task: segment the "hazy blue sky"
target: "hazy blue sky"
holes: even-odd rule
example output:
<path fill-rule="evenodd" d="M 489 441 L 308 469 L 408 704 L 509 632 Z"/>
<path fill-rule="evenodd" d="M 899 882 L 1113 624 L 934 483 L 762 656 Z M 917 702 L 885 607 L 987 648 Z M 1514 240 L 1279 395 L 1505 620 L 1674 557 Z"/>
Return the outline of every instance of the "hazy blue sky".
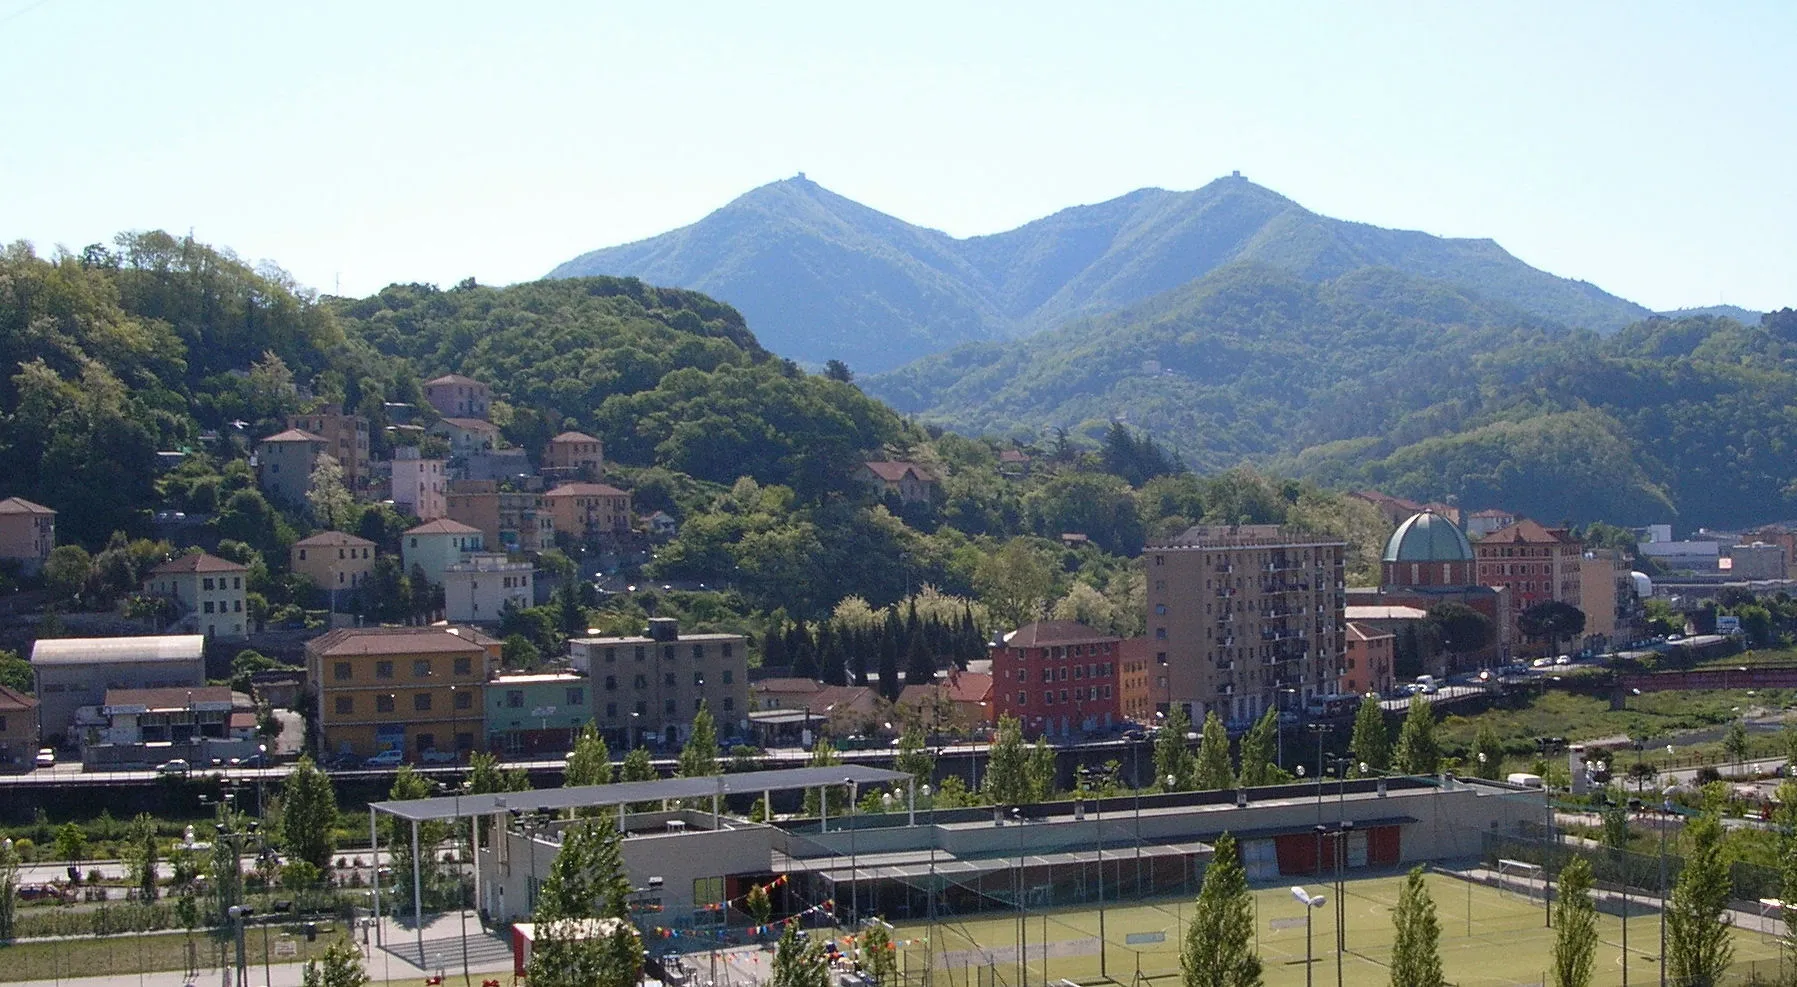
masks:
<path fill-rule="evenodd" d="M 0 238 L 79 248 L 123 229 L 162 227 L 278 263 L 315 288 L 363 294 L 391 281 L 523 281 L 584 250 L 641 238 L 693 221 L 751 187 L 801 171 L 830 189 L 901 218 L 961 235 L 998 231 L 1072 204 L 1099 201 L 1145 185 L 1191 189 L 1233 169 L 1326 215 L 1453 236 L 1491 237 L 1527 262 L 1659 308 L 1727 302 L 1753 307 L 1797 305 L 1797 3 L 1759 3 L 965 4 L 182 2 L 171 0 L 0 0 Z"/>

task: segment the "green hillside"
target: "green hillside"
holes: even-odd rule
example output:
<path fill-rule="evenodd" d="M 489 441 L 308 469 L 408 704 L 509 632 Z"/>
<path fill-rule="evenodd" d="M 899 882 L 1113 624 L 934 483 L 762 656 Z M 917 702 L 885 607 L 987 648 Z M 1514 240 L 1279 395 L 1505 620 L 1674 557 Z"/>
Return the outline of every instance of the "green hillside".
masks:
<path fill-rule="evenodd" d="M 1787 455 L 1797 438 L 1797 364 L 1782 321 L 1756 327 L 1714 317 L 1643 321 L 1607 338 L 1571 331 L 1451 284 L 1373 267 L 1317 283 L 1266 265 L 1235 265 L 1133 308 L 1016 342 L 967 346 L 867 381 L 867 390 L 920 419 L 968 431 L 1036 436 L 1059 426 L 1096 438 L 1115 419 L 1146 429 L 1203 472 L 1247 461 L 1341 486 L 1370 486 L 1424 500 L 1453 495 L 1471 506 L 1499 505 L 1549 520 L 1641 522 L 1678 516 L 1696 523 L 1733 524 L 1789 516 L 1797 464 Z"/>
<path fill-rule="evenodd" d="M 1534 270 L 1488 240 L 1457 240 L 1330 219 L 1242 178 L 1224 178 L 1192 191 L 1144 189 L 1095 205 L 1073 207 L 1007 232 L 961 240 L 868 209 L 800 177 L 757 188 L 694 224 L 644 241 L 590 252 L 557 267 L 550 276 L 621 275 L 702 290 L 741 309 L 773 352 L 813 364 L 840 358 L 862 372 L 879 372 L 965 342 L 1002 340 L 1055 327 L 1073 318 L 1115 311 L 1176 288 L 1223 266 L 1250 261 L 1280 268 L 1310 282 L 1328 281 L 1368 267 L 1383 267 L 1443 281 L 1551 322 L 1608 333 L 1651 313 L 1592 286 Z"/>

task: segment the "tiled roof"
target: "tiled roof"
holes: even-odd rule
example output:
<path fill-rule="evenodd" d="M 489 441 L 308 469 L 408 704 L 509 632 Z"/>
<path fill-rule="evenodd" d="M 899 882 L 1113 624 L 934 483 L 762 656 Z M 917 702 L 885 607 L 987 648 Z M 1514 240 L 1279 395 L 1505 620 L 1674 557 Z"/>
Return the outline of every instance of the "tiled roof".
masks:
<path fill-rule="evenodd" d="M 151 570 L 151 575 L 167 575 L 197 573 L 240 573 L 248 571 L 248 567 L 201 552 L 184 556 L 161 564 Z"/>
<path fill-rule="evenodd" d="M 930 482 L 936 479 L 933 473 L 919 464 L 903 461 L 866 461 L 864 466 L 884 481 L 895 483 L 901 481 L 907 472 L 913 473 L 919 481 Z"/>
<path fill-rule="evenodd" d="M 224 686 L 199 686 L 195 687 L 169 687 L 142 689 L 107 689 L 104 695 L 104 706 L 142 706 L 152 709 L 179 709 L 188 707 L 191 703 L 233 703 L 232 689 Z"/>
<path fill-rule="evenodd" d="M 1352 621 L 1346 624 L 1348 637 L 1355 640 L 1368 641 L 1383 638 L 1393 638 L 1393 634 L 1371 626 Z"/>
<path fill-rule="evenodd" d="M 298 547 L 373 547 L 375 542 L 339 531 L 323 531 L 293 543 Z"/>
<path fill-rule="evenodd" d="M 1514 524 L 1485 535 L 1479 542 L 1479 546 L 1515 544 L 1539 545 L 1558 544 L 1574 544 L 1573 540 L 1567 534 L 1564 529 L 1549 529 L 1530 519 L 1522 518 Z"/>
<path fill-rule="evenodd" d="M 1051 645 L 1113 641 L 1120 640 L 1113 635 L 1103 633 L 1079 622 L 1051 620 L 1035 622 L 1018 629 L 1004 638 L 1004 645 L 1011 647 L 1033 647 Z"/>
<path fill-rule="evenodd" d="M 406 531 L 403 535 L 430 534 L 465 534 L 480 533 L 481 529 L 447 518 L 437 518 L 423 523 Z"/>
<path fill-rule="evenodd" d="M 11 497 L 0 501 L 0 514 L 40 514 L 53 516 L 58 512 L 54 510 L 19 497 Z"/>
<path fill-rule="evenodd" d="M 267 437 L 260 441 L 264 443 L 281 443 L 308 442 L 325 443 L 329 440 L 303 429 L 291 428 Z"/>
<path fill-rule="evenodd" d="M 947 680 L 940 684 L 951 700 L 958 702 L 976 702 L 989 699 L 993 685 L 993 676 L 981 673 L 951 671 Z"/>
<path fill-rule="evenodd" d="M 326 633 L 308 643 L 307 650 L 324 657 L 347 657 L 365 655 L 403 655 L 433 653 L 457 653 L 484 652 L 481 646 L 440 627 L 406 627 L 402 628 L 341 628 Z"/>
<path fill-rule="evenodd" d="M 602 496 L 624 496 L 627 492 L 606 484 L 577 482 L 560 485 L 544 493 L 543 497 Z"/>
<path fill-rule="evenodd" d="M 488 421 L 482 419 L 466 418 L 442 418 L 441 424 L 452 426 L 467 431 L 498 432 L 499 428 Z"/>
<path fill-rule="evenodd" d="M 450 373 L 427 381 L 424 386 L 445 385 L 460 385 L 481 386 L 479 381 L 457 373 Z"/>
<path fill-rule="evenodd" d="M 38 704 L 36 699 L 0 684 L 0 712 L 25 712 L 36 708 Z"/>
<path fill-rule="evenodd" d="M 597 443 L 599 439 L 578 431 L 568 431 L 555 436 L 550 441 L 551 443 L 568 442 L 582 442 Z"/>
<path fill-rule="evenodd" d="M 789 694 L 814 693 L 826 688 L 823 682 L 812 679 L 797 677 L 778 677 L 765 679 L 752 683 L 751 691 L 758 693 L 772 693 Z"/>

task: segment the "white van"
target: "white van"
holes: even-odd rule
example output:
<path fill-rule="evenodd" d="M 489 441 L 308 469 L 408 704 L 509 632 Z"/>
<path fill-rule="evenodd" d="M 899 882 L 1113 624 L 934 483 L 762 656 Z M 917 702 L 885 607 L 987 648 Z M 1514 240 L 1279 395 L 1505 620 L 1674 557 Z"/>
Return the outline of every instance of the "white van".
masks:
<path fill-rule="evenodd" d="M 1538 789 L 1543 788 L 1543 780 L 1540 775 L 1522 772 L 1515 772 L 1507 775 L 1506 780 L 1508 784 L 1529 788 Z"/>
<path fill-rule="evenodd" d="M 1424 674 L 1416 677 L 1415 682 L 1418 691 L 1424 694 L 1433 694 L 1437 692 L 1437 686 L 1435 678 L 1431 675 Z"/>

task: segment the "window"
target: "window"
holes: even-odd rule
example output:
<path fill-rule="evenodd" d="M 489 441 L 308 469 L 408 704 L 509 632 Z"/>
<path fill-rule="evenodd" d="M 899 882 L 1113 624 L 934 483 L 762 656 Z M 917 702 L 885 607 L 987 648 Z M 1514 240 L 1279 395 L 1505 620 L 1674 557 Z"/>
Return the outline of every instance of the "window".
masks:
<path fill-rule="evenodd" d="M 606 703 L 605 713 L 608 718 L 615 718 L 618 714 L 618 708 L 615 702 Z"/>
<path fill-rule="evenodd" d="M 523 707 L 524 703 L 524 692 L 521 690 L 508 690 L 505 694 L 505 704 L 506 708 L 518 709 Z"/>
<path fill-rule="evenodd" d="M 303 561 L 307 560 L 307 550 L 303 548 L 299 550 L 299 559 Z"/>
<path fill-rule="evenodd" d="M 701 660 L 705 657 L 704 652 L 704 646 L 701 644 L 695 644 L 692 648 L 692 657 L 696 660 Z"/>
<path fill-rule="evenodd" d="M 431 693 L 426 692 L 414 693 L 414 700 L 413 705 L 415 711 L 430 711 L 432 708 L 432 697 Z"/>
<path fill-rule="evenodd" d="M 392 679 L 394 675 L 393 662 L 389 661 L 378 661 L 376 664 L 376 675 L 377 679 Z"/>
<path fill-rule="evenodd" d="M 609 675 L 605 677 L 604 684 L 605 690 L 609 692 L 617 690 L 617 680 L 615 675 Z"/>
<path fill-rule="evenodd" d="M 668 645 L 663 647 L 663 660 L 674 660 L 676 656 L 676 649 L 674 645 Z"/>
<path fill-rule="evenodd" d="M 210 578 L 205 578 L 202 580 L 203 584 L 203 589 L 206 591 L 210 591 L 214 590 L 214 579 Z"/>
<path fill-rule="evenodd" d="M 474 696 L 471 690 L 463 689 L 454 691 L 454 707 L 458 710 L 468 710 L 472 708 Z"/>
<path fill-rule="evenodd" d="M 566 690 L 565 696 L 565 700 L 568 705 L 577 707 L 585 705 L 586 701 L 584 688 L 578 687 L 571 687 Z"/>
<path fill-rule="evenodd" d="M 721 653 L 722 657 L 728 659 L 733 657 L 733 644 L 726 642 L 721 645 Z"/>
<path fill-rule="evenodd" d="M 333 679 L 340 681 L 346 681 L 352 679 L 352 666 L 350 662 L 335 662 L 333 670 Z"/>
<path fill-rule="evenodd" d="M 722 673 L 724 684 L 733 684 L 733 669 L 725 669 Z"/>
<path fill-rule="evenodd" d="M 472 674 L 472 658 L 467 656 L 454 658 L 454 674 L 460 676 L 464 676 Z"/>
<path fill-rule="evenodd" d="M 334 698 L 334 711 L 336 715 L 343 716 L 352 715 L 354 711 L 354 696 L 338 696 Z"/>
<path fill-rule="evenodd" d="M 616 656 L 616 647 L 608 647 L 604 649 L 604 661 L 607 663 L 611 663 L 615 662 Z"/>
<path fill-rule="evenodd" d="M 734 707 L 734 701 L 733 697 L 725 696 L 722 701 L 722 707 L 725 712 L 733 711 Z"/>
<path fill-rule="evenodd" d="M 669 698 L 664 701 L 664 714 L 670 716 L 676 715 L 676 699 Z"/>
<path fill-rule="evenodd" d="M 1020 691 L 1017 695 L 1017 702 L 1019 706 L 1027 706 L 1027 693 Z"/>
<path fill-rule="evenodd" d="M 416 678 L 424 678 L 432 675 L 432 668 L 430 660 L 426 659 L 415 659 L 412 664 L 412 675 Z"/>
<path fill-rule="evenodd" d="M 635 648 L 635 660 L 640 662 L 645 660 L 646 654 L 646 648 L 642 645 L 637 645 Z"/>
<path fill-rule="evenodd" d="M 391 713 L 395 711 L 395 697 L 389 693 L 385 695 L 380 695 L 376 697 L 376 708 L 378 713 Z"/>
<path fill-rule="evenodd" d="M 1168 654 L 1165 652 L 1157 652 L 1157 664 L 1164 666 L 1168 664 Z"/>
<path fill-rule="evenodd" d="M 214 613 L 215 604 L 211 601 L 206 601 L 203 605 L 204 613 L 209 614 Z"/>
<path fill-rule="evenodd" d="M 1162 627 L 1157 627 L 1155 630 L 1155 638 L 1161 640 L 1165 640 L 1167 636 L 1166 628 Z"/>
<path fill-rule="evenodd" d="M 242 589 L 242 576 L 233 577 L 233 589 Z"/>
<path fill-rule="evenodd" d="M 233 603 L 233 611 L 236 612 L 241 613 L 243 609 L 243 600 L 235 600 Z"/>
<path fill-rule="evenodd" d="M 434 734 L 428 733 L 420 733 L 415 736 L 415 743 L 418 750 L 435 750 L 435 741 Z"/>
<path fill-rule="evenodd" d="M 1156 604 L 1154 610 L 1157 615 L 1163 615 L 1167 614 L 1168 610 L 1167 606 L 1164 604 Z"/>
<path fill-rule="evenodd" d="M 664 686 L 667 687 L 672 688 L 676 686 L 675 674 L 672 672 L 668 672 L 664 674 Z"/>
<path fill-rule="evenodd" d="M 1054 702 L 1054 695 L 1052 691 L 1044 691 L 1043 696 L 1043 703 L 1046 705 L 1052 705 Z"/>
<path fill-rule="evenodd" d="M 1060 692 L 1060 701 L 1064 703 L 1068 702 L 1068 690 L 1062 689 Z"/>
<path fill-rule="evenodd" d="M 703 687 L 704 683 L 704 676 L 702 672 L 695 671 L 693 675 L 693 685 L 696 687 Z"/>
<path fill-rule="evenodd" d="M 634 688 L 638 690 L 642 690 L 647 688 L 647 679 L 645 675 L 637 674 L 634 680 Z"/>
<path fill-rule="evenodd" d="M 1053 682 L 1053 673 L 1052 669 L 1044 668 L 1041 672 L 1041 680 L 1044 682 Z"/>

